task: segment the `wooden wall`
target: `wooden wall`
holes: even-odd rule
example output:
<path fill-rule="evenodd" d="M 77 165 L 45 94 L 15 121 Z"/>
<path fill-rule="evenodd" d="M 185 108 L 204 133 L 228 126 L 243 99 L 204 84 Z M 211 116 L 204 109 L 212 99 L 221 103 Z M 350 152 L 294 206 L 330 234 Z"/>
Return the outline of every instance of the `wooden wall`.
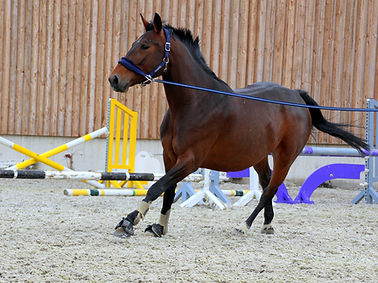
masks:
<path fill-rule="evenodd" d="M 87 0 L 0 0 L 0 134 L 60 136 L 79 136 L 106 125 L 107 99 L 113 96 L 140 114 L 138 138 L 155 139 L 159 137 L 159 125 L 167 106 L 162 87 L 156 84 L 142 88 L 136 87 L 126 94 L 118 94 L 110 90 L 107 78 L 119 58 L 124 55 L 133 42 L 143 31 L 143 26 L 139 18 L 139 12 L 151 19 L 156 10 L 170 25 L 190 28 L 194 34 L 200 36 L 202 51 L 211 68 L 232 87 L 242 87 L 257 81 L 273 81 L 289 87 L 306 89 L 321 104 L 335 106 L 364 107 L 366 98 L 378 98 L 377 30 L 378 26 L 378 0 L 297 0 L 238 1 L 222 0 L 159 0 L 155 1 Z M 364 125 L 364 115 L 359 113 L 324 112 L 325 116 L 337 122 L 359 125 Z M 311 142 L 326 143 L 339 143 L 335 139 L 316 134 Z M 363 128 L 354 128 L 354 133 L 363 137 Z"/>

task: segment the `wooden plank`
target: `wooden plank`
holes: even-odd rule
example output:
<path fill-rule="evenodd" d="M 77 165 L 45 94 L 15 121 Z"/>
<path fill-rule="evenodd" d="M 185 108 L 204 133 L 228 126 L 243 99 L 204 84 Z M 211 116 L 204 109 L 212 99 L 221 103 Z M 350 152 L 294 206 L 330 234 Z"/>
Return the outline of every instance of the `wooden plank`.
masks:
<path fill-rule="evenodd" d="M 0 32 L 0 54 L 5 54 L 4 48 L 5 40 L 4 42 L 5 25 L 4 21 L 5 17 L 5 1 L 0 1 L 0 27 L 1 25 Z M 0 90 L 2 90 L 3 84 L 3 74 L 5 66 L 3 63 L 3 60 L 5 56 L 0 56 Z M 1 91 L 0 92 L 0 106 L 2 105 L 1 101 L 5 98 L 5 94 Z M 2 112 L 1 114 L 3 108 L 1 106 L 0 111 L 0 120 L 2 116 Z M 0 134 L 2 134 L 1 127 L 1 123 L 0 126 Z"/>
<path fill-rule="evenodd" d="M 144 120 L 143 122 L 141 118 L 142 116 L 141 110 L 142 112 L 142 91 L 140 87 L 137 86 L 133 87 L 134 92 L 133 95 L 133 105 L 131 109 L 139 113 L 138 118 L 138 138 L 142 137 L 141 136 L 141 132 L 145 129 L 143 129 L 145 126 Z M 140 18 L 139 11 L 143 11 L 144 9 L 144 1 L 140 0 L 138 1 L 137 2 L 137 7 L 135 11 L 135 16 L 134 14 L 135 20 L 134 24 L 135 32 L 135 37 L 132 43 L 140 37 L 145 31 L 145 30 Z M 147 16 L 152 19 L 151 15 Z"/>
<path fill-rule="evenodd" d="M 69 11 L 68 6 L 68 0 L 62 0 L 61 5 L 61 14 L 60 45 L 59 68 L 59 75 L 58 90 L 59 94 L 58 101 L 57 126 L 57 135 L 61 136 L 65 136 L 65 125 L 66 119 L 65 121 L 66 101 L 65 99 L 67 91 L 66 87 L 67 85 L 67 63 L 68 59 L 67 55 L 68 49 L 68 15 Z"/>
<path fill-rule="evenodd" d="M 378 84 L 378 80 L 375 80 L 377 63 L 377 41 L 378 33 L 377 35 L 378 23 L 378 0 L 369 0 L 368 4 L 367 21 L 367 32 L 366 43 L 365 70 L 364 83 L 363 83 L 365 87 L 364 92 L 364 98 L 371 98 L 378 94 L 375 90 L 374 85 Z"/>
<path fill-rule="evenodd" d="M 283 56 L 283 64 L 282 81 L 282 85 L 291 88 L 291 80 L 293 68 L 293 59 L 294 37 L 295 11 L 295 1 L 291 0 L 288 0 L 286 4 L 286 17 L 285 30 Z"/>
<path fill-rule="evenodd" d="M 229 46 L 228 53 L 229 51 L 228 66 L 228 70 L 227 81 L 228 85 L 232 88 L 236 88 L 236 74 L 235 70 L 237 70 L 237 59 L 238 53 L 237 55 L 238 48 L 237 50 L 238 42 L 238 34 L 239 12 L 239 1 L 231 1 L 230 19 L 229 40 Z"/>
<path fill-rule="evenodd" d="M 97 56 L 97 29 L 98 7 L 98 0 L 94 1 L 91 1 L 90 29 L 89 40 L 90 44 L 89 57 L 90 59 L 88 63 L 88 70 L 89 74 L 88 79 L 89 80 L 88 85 L 88 101 L 87 99 L 88 110 L 86 120 L 87 118 L 87 125 L 88 133 L 96 129 L 94 120 L 95 114 L 95 104 L 96 86 Z"/>
<path fill-rule="evenodd" d="M 2 64 L 3 65 L 2 80 L 2 90 L 3 96 L 0 103 L 1 107 L 0 120 L 0 133 L 4 133 L 4 134 L 8 132 L 7 127 L 8 121 L 9 93 L 9 81 L 10 73 L 9 75 L 10 56 L 4 56 Z M 3 40 L 3 50 L 4 54 L 10 54 L 11 48 L 11 1 L 5 1 L 4 17 L 3 22 L 4 29 Z"/>
<path fill-rule="evenodd" d="M 31 96 L 30 98 L 31 90 L 31 75 L 32 71 L 31 67 L 32 37 L 32 30 L 33 24 L 32 26 L 33 7 L 31 1 L 26 1 L 25 4 L 25 37 L 23 65 L 24 67 L 24 79 L 23 88 L 20 94 L 20 100 L 22 96 L 22 110 L 21 121 L 21 134 L 23 135 L 30 134 L 29 127 L 29 112 L 31 101 Z"/>
<path fill-rule="evenodd" d="M 72 116 L 68 119 L 71 119 L 71 136 L 80 136 L 79 126 L 81 114 L 80 111 L 80 96 L 82 95 L 80 92 L 81 88 L 82 80 L 80 79 L 83 73 L 86 73 L 86 70 L 83 70 L 83 66 L 82 62 L 83 56 L 83 15 L 83 1 L 77 1 L 75 7 L 75 13 L 72 19 L 75 26 L 74 30 L 71 32 L 74 36 L 73 52 L 74 60 L 73 64 L 72 69 L 73 80 L 71 94 L 70 92 L 72 107 L 71 105 L 72 112 Z"/>
<path fill-rule="evenodd" d="M 265 51 L 264 44 L 265 46 L 266 25 L 267 5 L 267 1 L 262 1 L 258 3 L 257 10 L 257 16 L 258 20 L 256 30 L 257 35 L 256 42 L 256 52 L 257 50 L 256 57 L 257 55 L 256 62 L 256 72 L 255 70 L 256 77 L 256 81 L 261 81 L 263 80 L 264 68 L 264 63 Z"/>
<path fill-rule="evenodd" d="M 331 95 L 330 90 L 330 86 L 332 82 L 332 77 L 333 51 L 332 53 L 333 47 L 334 23 L 334 10 L 335 2 L 333 1 L 327 0 L 325 8 L 325 17 L 323 39 L 323 54 L 322 58 L 321 79 L 320 95 L 321 99 L 318 102 L 322 105 L 331 105 L 330 99 Z M 330 136 L 322 133 L 319 133 L 319 137 L 322 141 L 326 143 L 330 141 Z M 331 117 L 331 113 L 331 111 L 323 112 L 324 117 L 329 120 Z"/>
<path fill-rule="evenodd" d="M 38 71 L 37 75 L 38 79 L 37 87 L 36 100 L 36 121 L 35 125 L 36 129 L 36 135 L 43 135 L 43 126 L 45 98 L 45 87 L 47 77 L 46 76 L 46 67 L 47 37 L 47 5 L 46 0 L 42 0 L 40 3 L 39 26 L 38 35 L 39 39 L 38 54 Z"/>
<path fill-rule="evenodd" d="M 272 81 L 272 74 L 274 46 L 275 26 L 276 3 L 276 1 L 268 1 L 266 11 L 267 9 L 266 16 L 265 32 L 264 47 L 264 55 L 263 76 L 262 81 Z"/>
<path fill-rule="evenodd" d="M 60 54 L 61 24 L 61 1 L 52 2 L 54 6 L 53 15 L 53 36 L 52 43 L 53 41 L 52 56 L 52 71 L 51 86 L 51 90 L 49 94 L 51 103 L 51 108 L 50 121 L 48 122 L 48 126 L 50 130 L 50 136 L 56 136 L 58 133 L 58 126 L 59 96 L 59 81 L 60 59 Z"/>
<path fill-rule="evenodd" d="M 151 84 L 149 86 L 139 89 L 137 96 L 139 117 L 140 118 L 139 131 L 140 137 L 148 137 L 149 119 L 149 112 L 151 107 L 150 102 L 150 96 Z M 138 10 L 143 11 L 143 13 L 153 18 L 154 13 L 152 11 L 152 3 L 148 1 L 140 1 L 140 5 Z M 139 17 L 137 21 L 138 29 L 138 38 L 145 33 L 145 29 Z"/>
<path fill-rule="evenodd" d="M 303 72 L 301 82 L 301 89 L 308 91 L 311 96 L 312 92 L 311 77 L 313 49 L 314 48 L 313 41 L 314 33 L 315 1 L 306 1 L 305 14 L 304 38 L 302 68 Z"/>
<path fill-rule="evenodd" d="M 24 78 L 24 69 L 25 47 L 25 22 L 26 18 L 25 13 L 25 9 L 26 3 L 20 0 L 18 2 L 17 15 L 18 13 L 17 22 L 17 46 L 14 51 L 17 51 L 16 66 L 16 74 L 17 78 L 15 84 L 16 87 L 14 95 L 15 99 L 14 112 L 14 120 L 13 118 L 14 128 L 13 133 L 20 135 L 21 131 L 22 119 L 17 117 L 22 117 L 22 108 L 24 93 L 23 94 Z M 1 51 L 0 49 L 0 54 L 2 54 Z"/>
<path fill-rule="evenodd" d="M 272 77 L 272 81 L 280 84 L 282 83 L 283 71 L 284 46 L 285 34 L 286 4 L 286 0 L 278 0 L 276 7 L 275 26 L 274 43 L 273 64 Z"/>
<path fill-rule="evenodd" d="M 357 6 L 356 33 L 356 42 L 355 49 L 353 79 L 353 89 L 352 93 L 353 97 L 353 105 L 356 107 L 363 107 L 364 102 L 365 100 L 364 93 L 365 85 L 364 87 L 365 65 L 366 43 L 367 27 L 367 17 L 361 15 L 366 15 L 368 12 L 368 0 L 361 0 Z M 361 113 L 352 113 L 351 118 L 353 124 L 358 123 L 358 124 L 362 121 L 363 117 Z M 354 133 L 359 136 L 362 136 L 362 128 L 355 128 Z"/>
<path fill-rule="evenodd" d="M 104 28 L 104 35 L 103 50 L 104 54 L 103 63 L 103 67 L 100 73 L 96 74 L 101 78 L 102 86 L 101 84 L 102 90 L 102 95 L 98 97 L 98 102 L 101 108 L 101 118 L 99 122 L 101 127 L 105 126 L 107 122 L 107 107 L 105 107 L 110 97 L 111 88 L 108 82 L 108 77 L 111 71 L 113 66 L 112 60 L 112 46 L 113 40 L 112 36 L 113 32 L 113 0 L 108 0 L 110 1 L 106 1 L 106 5 L 104 5 L 105 13 L 105 21 L 103 22 Z"/>
<path fill-rule="evenodd" d="M 240 88 L 245 87 L 246 83 L 245 76 L 247 69 L 247 56 L 248 34 L 248 2 L 244 1 L 240 1 L 239 14 L 238 33 L 237 48 L 237 52 L 236 77 L 236 83 L 235 87 Z"/>
<path fill-rule="evenodd" d="M 341 92 L 343 95 L 343 105 L 352 105 L 352 97 L 351 93 L 352 89 L 353 65 L 354 51 L 354 34 L 355 26 L 354 28 L 356 9 L 355 5 L 356 3 L 352 0 L 346 1 L 345 14 L 345 18 L 344 49 L 343 64 L 342 83 Z M 349 124 L 351 115 L 350 113 L 344 113 L 345 117 L 342 123 Z"/>
<path fill-rule="evenodd" d="M 170 2 L 172 1 L 161 1 L 160 6 L 160 16 L 163 18 L 161 19 L 168 22 L 166 23 L 171 23 L 169 22 L 170 8 Z M 194 1 L 190 1 L 194 6 Z"/>
<path fill-rule="evenodd" d="M 138 20 L 138 24 L 140 20 L 136 17 L 136 12 L 137 8 L 136 1 L 131 1 L 129 2 L 128 19 L 128 29 L 127 46 L 126 51 L 131 47 L 132 43 L 136 40 L 137 36 L 136 31 L 136 21 Z M 130 88 L 127 94 L 125 94 L 126 100 L 126 106 L 131 109 L 135 111 L 137 111 L 134 107 L 134 99 L 136 87 L 131 89 Z M 148 20 L 149 19 L 146 15 L 146 19 Z M 138 123 L 140 118 L 138 116 Z"/>
<path fill-rule="evenodd" d="M 186 28 L 192 31 L 192 33 L 194 32 L 195 16 L 195 1 L 186 1 L 186 15 L 185 28 Z M 221 5 L 221 1 L 216 1 L 220 3 L 218 4 Z M 168 1 L 163 1 L 166 2 Z"/>
<path fill-rule="evenodd" d="M 77 1 L 68 1 L 68 32 L 67 61 L 66 93 L 65 102 L 64 130 L 64 135 L 72 136 L 74 133 L 72 126 L 73 108 L 72 110 L 73 103 L 74 81 L 75 59 L 75 33 L 77 28 L 75 24 Z M 98 116 L 102 115 L 98 112 Z M 77 117 L 74 118 L 77 119 Z"/>
<path fill-rule="evenodd" d="M 161 84 L 154 84 L 151 90 L 150 107 L 154 109 L 149 113 L 149 120 L 151 124 L 151 131 L 149 127 L 148 136 L 152 139 L 156 139 L 160 137 L 160 124 L 163 118 L 166 108 L 166 101 L 163 88 Z M 158 1 L 153 1 L 154 6 L 153 7 L 153 11 L 157 11 L 159 12 L 164 22 L 166 20 L 165 15 L 166 17 L 165 11 L 167 8 L 162 6 L 167 5 L 167 1 L 156 0 Z M 186 14 L 186 21 L 187 21 L 190 13 L 190 9 L 187 9 Z M 191 2 L 194 8 L 193 2 L 194 1 L 187 1 L 187 6 L 189 2 Z M 168 69 L 170 66 L 168 63 Z"/>
<path fill-rule="evenodd" d="M 196 0 L 195 8 L 194 27 L 192 31 L 194 37 L 199 36 L 199 39 L 202 40 L 202 36 L 203 25 L 202 27 L 203 19 L 203 10 L 204 0 Z M 173 17 L 169 20 L 175 22 L 175 17 L 173 14 Z M 176 1 L 171 1 L 174 2 Z"/>
<path fill-rule="evenodd" d="M 52 88 L 52 73 L 53 65 L 52 67 L 53 61 L 53 32 L 54 28 L 53 24 L 54 12 L 54 2 L 50 0 L 46 4 L 46 33 L 45 37 L 46 45 L 46 49 L 45 58 L 46 56 L 45 65 L 45 75 L 46 79 L 45 84 L 43 88 L 43 104 L 42 113 L 43 117 L 42 122 L 42 127 L 41 131 L 44 136 L 49 136 L 51 131 L 50 126 L 50 122 L 52 118 L 52 109 L 51 111 L 52 105 L 51 100 L 52 92 L 51 94 Z"/>
<path fill-rule="evenodd" d="M 325 10 L 325 1 L 324 0 L 316 2 L 315 13 L 315 23 L 314 46 L 313 54 L 312 73 L 312 96 L 319 104 L 320 102 L 321 94 L 320 90 L 321 86 L 321 77 L 323 50 L 323 34 L 324 30 Z M 319 139 L 319 132 L 317 131 L 314 135 L 312 142 L 321 142 Z"/>
<path fill-rule="evenodd" d="M 219 64 L 219 71 L 218 76 L 223 80 L 228 83 L 227 78 L 227 65 L 229 52 L 228 51 L 228 42 L 229 36 L 228 32 L 229 22 L 230 18 L 226 16 L 222 16 L 220 20 L 220 37 L 219 58 L 218 56 Z M 230 1 L 228 0 L 222 0 L 222 15 L 228 15 L 230 7 Z"/>
<path fill-rule="evenodd" d="M 89 128 L 88 121 L 87 122 L 88 112 L 92 111 L 89 107 L 89 91 L 88 86 L 85 82 L 90 82 L 90 66 L 91 38 L 90 34 L 91 24 L 91 1 L 84 1 L 83 5 L 82 18 L 82 40 L 81 63 L 81 73 L 79 76 L 81 83 L 79 84 L 76 96 L 77 96 L 78 109 L 79 113 L 78 112 L 79 119 L 78 132 L 80 136 L 84 135 L 89 132 L 93 131 L 93 129 Z"/>
<path fill-rule="evenodd" d="M 299 89 L 301 86 L 303 72 L 302 67 L 303 56 L 304 50 L 303 51 L 304 45 L 304 37 L 305 15 L 305 0 L 298 0 L 295 4 L 295 19 L 294 36 L 294 40 L 293 47 L 294 45 L 293 56 L 293 62 L 291 82 L 291 88 Z"/>
<path fill-rule="evenodd" d="M 102 108 L 103 103 L 105 103 L 102 98 L 103 96 L 103 89 L 104 83 L 103 79 L 104 65 L 105 49 L 104 51 L 105 41 L 105 33 L 106 25 L 104 24 L 106 19 L 106 1 L 99 1 L 98 4 L 97 32 L 96 53 L 96 76 L 95 85 L 94 110 L 95 108 L 94 115 L 94 128 L 96 129 L 101 128 L 103 119 L 102 114 L 103 116 Z"/>
<path fill-rule="evenodd" d="M 205 1 L 203 7 L 203 16 L 202 29 L 202 33 L 201 50 L 206 62 L 210 62 L 210 55 L 212 47 L 211 35 L 212 33 L 212 3 L 211 1 Z"/>
<path fill-rule="evenodd" d="M 216 75 L 219 76 L 219 61 L 218 59 L 220 47 L 220 37 L 221 27 L 219 24 L 219 22 L 222 16 L 221 11 L 221 1 L 214 0 L 212 3 L 212 21 L 211 40 L 212 44 L 209 61 L 209 65 Z"/>
<path fill-rule="evenodd" d="M 177 20 L 178 18 L 177 26 L 180 27 L 185 27 L 186 25 L 186 0 L 174 0 L 172 1 L 178 2 L 177 11 Z"/>
<path fill-rule="evenodd" d="M 333 56 L 332 73 L 332 82 L 330 86 L 330 98 L 328 101 L 329 105 L 340 107 L 341 106 L 347 106 L 342 103 L 344 94 L 341 92 L 342 84 L 343 59 L 344 53 L 344 40 L 346 31 L 345 30 L 345 10 L 346 2 L 342 1 L 336 1 L 335 6 L 334 37 Z M 332 117 L 336 123 L 341 123 L 341 112 L 335 111 L 332 115 Z M 331 138 L 331 143 L 340 143 L 340 139 Z"/>
<path fill-rule="evenodd" d="M 17 1 L 11 1 L 11 17 L 10 21 L 11 23 L 10 32 L 11 36 L 10 43 L 10 51 L 9 80 L 9 95 L 10 99 L 9 100 L 7 118 L 6 116 L 7 124 L 7 131 L 11 132 L 15 132 L 15 118 L 16 120 L 15 111 L 16 103 L 15 98 L 18 96 L 16 92 L 17 72 L 17 39 L 19 34 L 17 28 L 17 15 L 19 7 Z"/>
<path fill-rule="evenodd" d="M 28 132 L 31 136 L 36 134 L 36 111 L 38 84 L 37 86 L 38 78 L 38 54 L 39 38 L 38 34 L 39 24 L 39 1 L 33 1 L 33 8 L 32 6 L 33 13 L 32 20 L 33 18 L 32 25 L 32 44 L 31 65 L 31 69 L 30 92 L 30 96 L 29 119 L 29 126 Z"/>
<path fill-rule="evenodd" d="M 145 92 L 143 93 L 142 102 L 142 106 L 144 117 L 146 121 L 144 132 L 140 135 L 145 137 L 144 138 L 150 139 L 155 136 L 158 136 L 158 126 L 156 122 L 157 114 L 157 84 L 151 84 L 145 88 Z M 157 7 L 153 6 L 160 3 L 154 3 L 150 0 L 146 1 L 145 8 L 146 13 L 152 15 L 156 12 L 156 8 Z M 186 19 L 181 19 L 182 23 Z"/>

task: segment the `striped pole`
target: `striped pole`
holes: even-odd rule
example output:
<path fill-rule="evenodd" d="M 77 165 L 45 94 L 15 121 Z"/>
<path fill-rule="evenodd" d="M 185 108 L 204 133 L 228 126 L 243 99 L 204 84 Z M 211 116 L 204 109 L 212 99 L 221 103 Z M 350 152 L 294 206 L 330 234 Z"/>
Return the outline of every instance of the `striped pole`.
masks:
<path fill-rule="evenodd" d="M 39 161 L 57 170 L 67 172 L 74 172 L 72 169 L 64 167 L 64 166 L 47 158 L 47 156 L 53 152 L 58 151 L 56 148 L 46 153 L 40 155 L 26 148 L 12 142 L 4 138 L 0 137 L 0 143 L 1 143 L 15 150 L 32 158 L 34 163 Z M 83 181 L 95 187 L 100 188 L 105 188 L 105 185 L 92 180 L 87 180 L 83 179 Z M 71 147 L 82 141 L 80 140 L 70 144 Z M 99 130 L 97 130 L 101 133 L 105 133 L 105 129 L 103 128 Z M 12 166 L 9 170 L 15 171 L 14 166 Z M 63 145 L 59 150 L 61 150 L 67 146 Z M 89 140 L 89 137 L 83 137 L 84 140 L 87 139 Z M 99 133 L 97 131 L 96 136 Z M 106 130 L 107 132 L 107 127 Z"/>
<path fill-rule="evenodd" d="M 37 155 L 40 157 L 48 158 L 55 155 L 67 150 L 68 149 L 83 143 L 92 139 L 94 139 L 104 134 L 108 134 L 108 127 L 104 127 L 100 129 L 88 134 L 71 141 L 67 143 L 50 150 L 44 153 Z M 38 160 L 32 158 L 7 168 L 7 170 L 16 170 L 23 169 L 36 163 Z M 13 148 L 14 144 L 13 142 L 11 146 L 11 144 L 8 145 L 12 148 Z M 2 141 L 0 136 L 0 142 L 4 144 L 4 141 Z M 60 169 L 54 168 L 58 170 Z M 8 143 L 11 142 L 7 141 Z"/>
<path fill-rule="evenodd" d="M 61 179 L 94 180 L 118 180 L 139 181 L 143 180 L 148 181 L 153 181 L 155 177 L 152 173 L 138 173 L 116 172 L 98 172 L 76 171 L 66 171 L 62 172 L 56 171 L 26 170 L 20 170 L 16 171 L 10 170 L 0 170 L 0 178 L 30 179 Z"/>
<path fill-rule="evenodd" d="M 85 189 L 65 189 L 64 191 L 64 195 L 69 196 L 144 196 L 146 195 L 148 190 L 140 189 Z M 250 190 L 222 190 L 223 193 L 227 196 L 242 196 L 246 195 L 249 191 Z M 197 192 L 200 190 L 194 190 Z"/>
<path fill-rule="evenodd" d="M 51 167 L 60 171 L 62 171 L 66 168 L 64 166 L 47 158 L 47 157 L 40 155 L 26 148 L 12 142 L 2 137 L 0 137 L 0 143 L 11 148 L 16 151 L 28 156 L 32 158 L 36 161 L 39 161 Z"/>

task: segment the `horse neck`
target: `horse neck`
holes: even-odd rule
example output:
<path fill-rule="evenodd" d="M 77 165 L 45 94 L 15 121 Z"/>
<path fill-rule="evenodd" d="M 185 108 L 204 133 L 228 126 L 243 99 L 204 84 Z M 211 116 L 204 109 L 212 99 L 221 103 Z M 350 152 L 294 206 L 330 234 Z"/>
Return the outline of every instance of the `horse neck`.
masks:
<path fill-rule="evenodd" d="M 192 55 L 186 47 L 180 40 L 174 39 L 172 41 L 171 52 L 169 58 L 170 60 L 167 71 L 163 76 L 164 80 L 182 83 L 184 84 L 225 91 L 233 91 L 227 85 L 219 81 L 203 69 L 200 64 Z M 189 105 L 194 105 L 200 103 L 205 103 L 206 105 L 211 107 L 212 104 L 218 104 L 222 101 L 228 98 L 224 96 L 215 94 L 207 94 L 203 92 L 190 89 L 178 86 L 164 85 L 166 95 L 170 109 L 186 107 Z"/>

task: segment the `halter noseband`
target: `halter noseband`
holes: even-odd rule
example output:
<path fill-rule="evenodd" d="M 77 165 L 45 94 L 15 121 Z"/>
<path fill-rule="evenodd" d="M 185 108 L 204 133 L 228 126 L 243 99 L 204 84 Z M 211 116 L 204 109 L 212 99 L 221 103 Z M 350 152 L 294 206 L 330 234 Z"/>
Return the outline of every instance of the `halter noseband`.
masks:
<path fill-rule="evenodd" d="M 169 62 L 170 40 L 170 33 L 168 29 L 164 28 L 163 29 L 166 37 L 165 48 L 165 52 L 164 57 L 161 63 L 149 74 L 147 74 L 143 71 L 129 59 L 125 57 L 123 57 L 117 62 L 126 68 L 142 76 L 146 79 L 145 81 L 140 84 L 144 86 L 151 83 L 154 75 L 162 68 L 164 67 L 164 73 L 167 69 L 167 65 Z"/>

